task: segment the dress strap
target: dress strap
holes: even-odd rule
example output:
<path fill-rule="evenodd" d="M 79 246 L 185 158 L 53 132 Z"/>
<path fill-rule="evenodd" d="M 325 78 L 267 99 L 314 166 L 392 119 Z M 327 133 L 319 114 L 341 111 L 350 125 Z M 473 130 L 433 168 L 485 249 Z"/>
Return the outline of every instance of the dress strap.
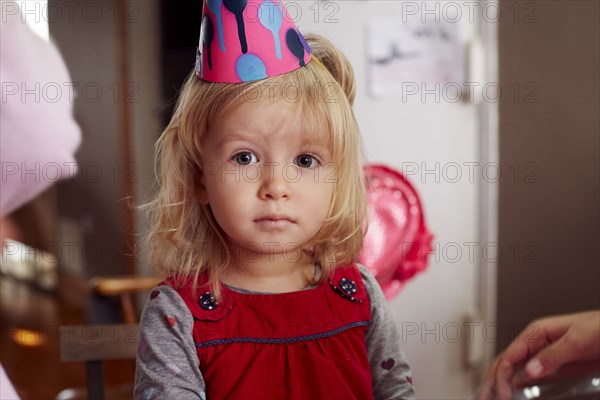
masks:
<path fill-rule="evenodd" d="M 338 294 L 344 298 L 357 303 L 362 303 L 367 297 L 367 293 L 359 270 L 355 263 L 351 265 L 336 268 L 333 277 L 329 279 L 330 287 Z"/>
<path fill-rule="evenodd" d="M 191 278 L 182 285 L 180 284 L 172 277 L 168 278 L 160 284 L 172 287 L 181 297 L 190 310 L 194 318 L 201 321 L 217 321 L 225 317 L 233 307 L 234 302 L 227 290 L 221 290 L 221 301 L 217 302 L 213 294 L 208 288 L 207 284 L 208 280 L 205 272 L 198 279 L 196 290 L 194 290 Z"/>

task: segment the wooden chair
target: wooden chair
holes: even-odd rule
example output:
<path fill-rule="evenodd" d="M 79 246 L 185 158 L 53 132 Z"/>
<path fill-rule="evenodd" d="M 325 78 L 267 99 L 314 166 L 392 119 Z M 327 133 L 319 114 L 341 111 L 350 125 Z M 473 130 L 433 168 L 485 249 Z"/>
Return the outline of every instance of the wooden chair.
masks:
<path fill-rule="evenodd" d="M 87 381 L 87 400 L 105 400 L 103 360 L 135 359 L 138 345 L 138 324 L 88 324 L 90 325 L 60 326 L 60 356 L 62 362 L 85 362 Z M 62 400 L 81 397 L 82 389 L 65 389 L 56 398 Z"/>
<path fill-rule="evenodd" d="M 71 388 L 61 391 L 55 400 L 67 400 L 87 398 L 87 400 L 105 400 L 103 361 L 135 359 L 138 343 L 138 320 L 134 296 L 141 292 L 147 291 L 158 284 L 162 279 L 151 277 L 125 276 L 117 277 L 94 277 L 89 282 L 89 286 L 92 293 L 98 296 L 117 296 L 120 300 L 124 324 L 91 324 L 60 327 L 60 357 L 62 362 L 85 362 L 87 388 Z M 132 394 L 132 386 L 119 390 Z"/>
<path fill-rule="evenodd" d="M 138 293 L 148 291 L 162 281 L 160 278 L 152 277 L 130 276 L 119 276 L 115 277 L 94 277 L 89 282 L 90 288 L 96 296 L 109 297 L 115 296 L 120 299 L 122 315 L 125 323 L 133 324 L 138 322 L 138 318 L 135 305 L 136 301 L 135 297 Z"/>

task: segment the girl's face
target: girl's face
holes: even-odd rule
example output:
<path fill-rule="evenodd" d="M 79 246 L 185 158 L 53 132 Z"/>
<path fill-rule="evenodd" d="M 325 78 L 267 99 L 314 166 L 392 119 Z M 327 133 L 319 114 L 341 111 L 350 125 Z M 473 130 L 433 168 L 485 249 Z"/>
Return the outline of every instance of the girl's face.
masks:
<path fill-rule="evenodd" d="M 315 124 L 303 124 L 301 112 L 295 104 L 281 100 L 273 102 L 251 103 L 246 102 L 221 115 L 209 131 L 204 141 L 203 158 L 203 186 L 200 198 L 203 204 L 209 204 L 215 218 L 233 245 L 252 253 L 273 254 L 296 252 L 319 232 L 328 214 L 335 184 L 337 170 L 332 158 L 328 143 L 329 132 L 306 131 L 302 126 Z"/>

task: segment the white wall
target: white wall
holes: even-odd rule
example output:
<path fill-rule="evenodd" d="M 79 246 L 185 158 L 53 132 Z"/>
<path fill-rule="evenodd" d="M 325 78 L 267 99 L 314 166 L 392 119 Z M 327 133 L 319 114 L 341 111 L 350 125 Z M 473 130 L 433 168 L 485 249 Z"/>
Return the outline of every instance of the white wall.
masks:
<path fill-rule="evenodd" d="M 415 163 L 421 168 L 423 162 L 427 169 L 433 169 L 437 162 L 440 166 L 440 176 L 419 173 L 409 178 L 420 194 L 428 224 L 440 249 L 430 256 L 429 270 L 415 278 L 391 304 L 400 328 L 418 327 L 419 333 L 406 335 L 406 340 L 402 345 L 413 369 L 415 387 L 419 398 L 468 398 L 473 389 L 472 377 L 463 367 L 463 339 L 450 344 L 458 332 L 451 324 L 462 326 L 466 313 L 475 307 L 477 299 L 476 286 L 478 258 L 470 262 L 464 242 L 478 242 L 478 184 L 467 179 L 467 169 L 462 170 L 463 178 L 455 183 L 444 181 L 441 170 L 448 162 L 465 163 L 478 161 L 477 108 L 471 103 L 435 102 L 432 95 L 425 101 L 377 100 L 368 96 L 366 84 L 366 25 L 371 17 L 400 17 L 402 10 L 400 1 L 345 1 L 336 1 L 338 9 L 332 17 L 339 21 L 331 24 L 323 22 L 324 15 L 330 15 L 322 2 L 295 2 L 303 5 L 303 13 L 296 23 L 303 33 L 314 32 L 323 34 L 332 40 L 350 59 L 357 77 L 357 98 L 355 107 L 370 162 L 387 164 L 401 170 L 403 163 Z M 460 27 L 464 41 L 475 33 L 473 25 L 461 20 Z M 453 243 L 458 243 L 463 255 L 454 262 Z M 314 7 L 321 7 L 320 19 L 315 19 Z M 427 335 L 423 328 L 431 331 Z"/>

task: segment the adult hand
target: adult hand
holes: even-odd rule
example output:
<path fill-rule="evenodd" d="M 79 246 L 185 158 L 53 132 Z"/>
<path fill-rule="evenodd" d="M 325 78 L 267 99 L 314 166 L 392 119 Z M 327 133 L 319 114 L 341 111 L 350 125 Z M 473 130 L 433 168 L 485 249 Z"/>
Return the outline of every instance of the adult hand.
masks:
<path fill-rule="evenodd" d="M 600 361 L 600 311 L 592 311 L 545 318 L 535 321 L 526 328 L 504 352 L 495 359 L 485 376 L 479 399 L 486 399 L 497 398 L 508 399 L 511 395 L 511 387 L 529 380 L 537 380 L 547 377 L 562 367 L 573 371 L 594 367 L 598 368 Z"/>

